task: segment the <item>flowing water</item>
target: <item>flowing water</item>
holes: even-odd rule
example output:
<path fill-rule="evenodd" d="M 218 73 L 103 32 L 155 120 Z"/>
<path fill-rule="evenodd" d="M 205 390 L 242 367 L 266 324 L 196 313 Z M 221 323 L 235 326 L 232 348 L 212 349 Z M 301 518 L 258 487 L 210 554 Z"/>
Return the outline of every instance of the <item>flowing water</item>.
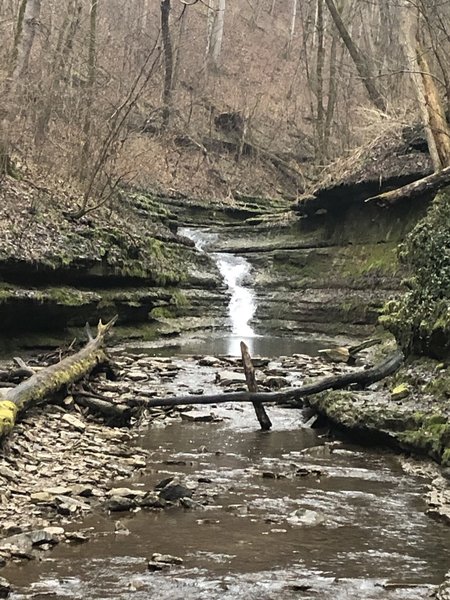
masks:
<path fill-rule="evenodd" d="M 187 599 L 268 600 L 303 598 L 327 600 L 395 599 L 424 600 L 444 575 L 450 560 L 450 542 L 448 528 L 424 515 L 424 481 L 404 474 L 395 456 L 336 442 L 328 446 L 313 430 L 303 428 L 299 411 L 276 408 L 269 409 L 276 428 L 268 434 L 256 430 L 252 406 L 213 409 L 216 416 L 228 418 L 220 423 L 175 423 L 164 428 L 151 428 L 138 442 L 151 450 L 150 470 L 142 478 L 118 483 L 148 489 L 170 474 L 176 474 L 193 486 L 197 486 L 209 503 L 204 509 L 188 510 L 178 507 L 159 513 L 144 511 L 120 517 L 121 529 L 127 528 L 129 535 L 114 532 L 114 522 L 119 515 L 89 517 L 82 525 L 103 532 L 87 544 L 73 547 L 61 545 L 41 561 L 10 568 L 3 573 L 18 588 L 12 600 L 55 598 L 138 600 L 153 598 L 161 600 Z M 167 553 L 183 558 L 184 563 L 165 573 L 148 572 L 146 562 L 154 552 Z"/>
<path fill-rule="evenodd" d="M 240 355 L 240 341 L 244 339 L 252 353 L 255 349 L 255 332 L 250 323 L 255 313 L 256 307 L 254 291 L 247 285 L 251 270 L 251 265 L 245 258 L 225 253 L 214 253 L 210 255 L 214 259 L 230 295 L 228 310 L 231 331 L 231 335 L 226 336 L 225 342 L 222 352 L 232 355 Z M 192 240 L 200 252 L 206 252 L 212 244 L 218 240 L 218 234 L 211 231 L 187 228 L 183 228 L 178 232 Z"/>
<path fill-rule="evenodd" d="M 304 427 L 300 411 L 272 407 L 268 410 L 275 427 L 268 433 L 256 429 L 252 406 L 222 405 L 211 409 L 218 423 L 175 422 L 163 428 L 154 426 L 143 432 L 137 443 L 151 450 L 145 474 L 131 481 L 115 481 L 114 485 L 152 489 L 161 479 L 174 475 L 195 488 L 206 506 L 195 509 L 173 508 L 160 512 L 142 511 L 121 516 L 117 525 L 118 515 L 95 514 L 80 525 L 94 529 L 92 542 L 77 546 L 61 545 L 38 561 L 8 567 L 1 573 L 15 585 L 14 600 L 53 598 L 139 600 L 223 599 L 286 600 L 296 599 L 345 600 L 421 600 L 431 597 L 433 586 L 441 581 L 450 563 L 450 537 L 448 527 L 427 517 L 423 497 L 427 482 L 404 473 L 397 457 L 389 453 L 366 449 L 321 437 L 318 432 Z M 230 335 L 222 335 L 227 351 L 233 355 L 244 331 L 248 341 L 259 339 L 250 325 L 256 302 L 246 283 L 250 267 L 244 259 L 218 254 L 214 256 L 230 292 Z M 195 366 L 189 370 L 189 359 L 180 358 L 186 362 L 185 381 L 174 379 L 172 387 L 185 385 L 205 387 L 205 380 L 211 381 L 212 368 Z M 183 558 L 183 564 L 163 572 L 148 572 L 147 561 L 155 551 Z M 186 231 L 201 250 L 214 240 L 214 233 Z"/>

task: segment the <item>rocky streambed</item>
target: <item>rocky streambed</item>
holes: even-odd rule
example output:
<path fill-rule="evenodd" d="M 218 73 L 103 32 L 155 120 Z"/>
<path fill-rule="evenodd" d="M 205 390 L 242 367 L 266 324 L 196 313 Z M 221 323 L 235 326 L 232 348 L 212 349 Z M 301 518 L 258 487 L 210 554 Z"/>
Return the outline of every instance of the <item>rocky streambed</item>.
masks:
<path fill-rule="evenodd" d="M 10 437 L 0 463 L 1 496 L 0 517 L 2 532 L 0 555 L 7 564 L 0 573 L 13 586 L 12 598 L 146 598 L 157 593 L 160 597 L 211 598 L 289 598 L 294 597 L 412 599 L 429 597 L 443 577 L 450 560 L 450 538 L 445 523 L 429 518 L 448 511 L 449 494 L 446 479 L 437 467 L 374 449 L 362 449 L 330 434 L 329 421 L 316 420 L 311 409 L 268 407 L 275 428 L 269 433 L 259 432 L 252 406 L 220 405 L 207 408 L 144 410 L 133 428 L 112 428 L 75 406 L 70 398 L 28 414 Z M 160 357 L 119 347 L 112 352 L 120 368 L 119 382 L 98 378 L 96 388 L 122 404 L 130 397 L 239 390 L 245 387 L 241 367 L 237 358 L 205 356 Z M 325 362 L 322 358 L 299 355 L 256 361 L 261 389 L 278 389 L 288 385 L 301 385 L 305 378 L 344 372 L 355 367 Z"/>

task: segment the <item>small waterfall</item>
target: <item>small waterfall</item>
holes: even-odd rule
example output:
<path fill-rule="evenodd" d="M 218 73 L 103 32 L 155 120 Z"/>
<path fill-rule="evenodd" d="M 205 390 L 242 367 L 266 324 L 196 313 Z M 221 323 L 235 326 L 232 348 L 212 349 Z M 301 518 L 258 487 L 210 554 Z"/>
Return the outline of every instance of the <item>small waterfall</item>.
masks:
<path fill-rule="evenodd" d="M 251 265 L 245 258 L 225 253 L 211 253 L 211 257 L 214 259 L 231 295 L 228 310 L 232 333 L 236 338 L 231 340 L 228 348 L 229 354 L 240 354 L 239 341 L 244 338 L 251 351 L 251 341 L 256 335 L 250 324 L 256 310 L 255 296 L 252 290 L 245 286 L 246 280 L 249 276 L 251 269 Z M 179 233 L 194 241 L 197 249 L 202 252 L 206 251 L 208 247 L 218 239 L 218 234 L 205 230 L 196 230 L 188 228 L 182 228 Z"/>

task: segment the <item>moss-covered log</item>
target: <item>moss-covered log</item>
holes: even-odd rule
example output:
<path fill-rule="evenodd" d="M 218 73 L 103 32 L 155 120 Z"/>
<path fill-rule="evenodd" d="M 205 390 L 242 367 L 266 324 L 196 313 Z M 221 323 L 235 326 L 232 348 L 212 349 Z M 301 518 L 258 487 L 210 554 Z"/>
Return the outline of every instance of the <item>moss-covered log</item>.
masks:
<path fill-rule="evenodd" d="M 88 343 L 77 353 L 62 360 L 58 363 L 53 365 L 34 374 L 28 379 L 16 387 L 7 391 L 0 395 L 0 438 L 9 433 L 14 426 L 18 414 L 27 409 L 30 405 L 44 401 L 65 386 L 80 379 L 87 374 L 91 372 L 94 368 L 108 360 L 103 348 L 104 338 L 115 322 L 118 317 L 115 317 L 105 325 L 99 322 L 97 335 L 94 339 L 90 334 Z"/>

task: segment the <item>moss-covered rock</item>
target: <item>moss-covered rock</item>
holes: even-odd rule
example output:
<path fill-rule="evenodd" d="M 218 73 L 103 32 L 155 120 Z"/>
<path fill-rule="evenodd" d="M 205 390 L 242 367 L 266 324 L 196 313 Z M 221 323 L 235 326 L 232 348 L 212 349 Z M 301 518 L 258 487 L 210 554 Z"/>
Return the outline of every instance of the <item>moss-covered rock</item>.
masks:
<path fill-rule="evenodd" d="M 381 322 L 395 335 L 404 352 L 428 355 L 437 358 L 447 358 L 450 354 L 450 189 L 446 189 L 436 197 L 425 218 L 417 224 L 400 249 L 400 258 L 409 270 L 410 278 L 407 283 L 409 290 L 400 300 L 389 302 L 385 307 Z"/>

